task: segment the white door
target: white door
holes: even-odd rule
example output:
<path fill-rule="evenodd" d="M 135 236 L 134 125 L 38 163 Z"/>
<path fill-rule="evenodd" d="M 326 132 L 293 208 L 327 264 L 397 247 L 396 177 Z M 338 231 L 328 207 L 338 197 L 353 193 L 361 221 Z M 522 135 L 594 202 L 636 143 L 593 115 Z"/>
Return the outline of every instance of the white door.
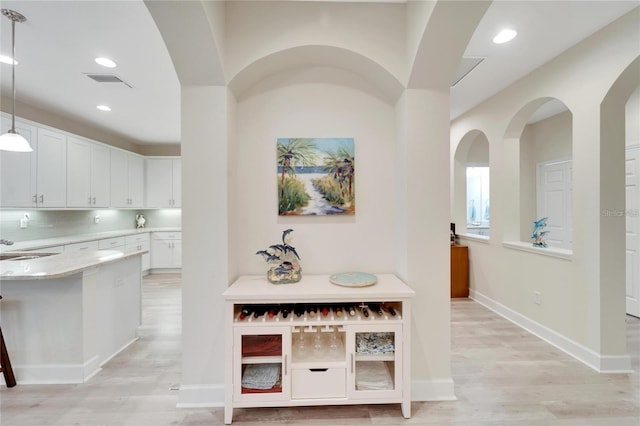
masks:
<path fill-rule="evenodd" d="M 550 247 L 554 247 L 568 249 L 572 249 L 572 161 L 566 161 L 539 164 L 537 170 L 537 219 L 548 216 L 547 237 L 547 242 Z"/>
<path fill-rule="evenodd" d="M 640 203 L 640 147 L 635 149 L 626 151 L 626 252 L 626 311 L 628 314 L 640 317 Z"/>

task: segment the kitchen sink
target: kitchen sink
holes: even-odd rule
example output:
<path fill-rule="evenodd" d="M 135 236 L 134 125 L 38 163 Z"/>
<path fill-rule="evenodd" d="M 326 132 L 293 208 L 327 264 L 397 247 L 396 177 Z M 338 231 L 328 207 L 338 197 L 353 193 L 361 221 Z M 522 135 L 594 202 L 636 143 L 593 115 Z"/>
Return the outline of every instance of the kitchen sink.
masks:
<path fill-rule="evenodd" d="M 0 261 L 6 260 L 13 261 L 17 261 L 30 260 L 54 255 L 59 253 L 22 253 L 0 253 Z"/>

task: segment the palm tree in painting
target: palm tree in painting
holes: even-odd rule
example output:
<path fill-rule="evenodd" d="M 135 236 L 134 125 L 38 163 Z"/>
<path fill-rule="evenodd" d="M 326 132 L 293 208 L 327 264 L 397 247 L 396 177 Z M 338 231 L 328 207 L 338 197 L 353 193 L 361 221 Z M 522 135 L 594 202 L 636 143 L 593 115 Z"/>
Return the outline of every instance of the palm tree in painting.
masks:
<path fill-rule="evenodd" d="M 278 166 L 281 167 L 281 181 L 284 184 L 286 174 L 295 176 L 295 166 L 311 166 L 315 164 L 315 145 L 311 139 L 288 139 L 288 143 L 281 142 L 279 141 L 277 145 L 277 156 Z"/>
<path fill-rule="evenodd" d="M 305 204 L 309 197 L 304 191 L 304 185 L 295 178 L 296 173 L 295 168 L 298 166 L 313 166 L 316 161 L 315 145 L 312 139 L 304 139 L 300 138 L 296 139 L 278 140 L 277 147 L 277 163 L 281 171 L 280 180 L 280 189 L 279 214 L 295 210 Z M 289 182 L 287 182 L 286 176 L 289 176 Z"/>
<path fill-rule="evenodd" d="M 355 173 L 355 159 L 352 153 L 342 146 L 337 152 L 327 152 L 324 158 L 325 170 L 334 180 L 339 185 L 340 195 L 345 201 L 353 199 L 353 181 Z M 347 188 L 347 193 L 344 192 L 345 183 Z"/>

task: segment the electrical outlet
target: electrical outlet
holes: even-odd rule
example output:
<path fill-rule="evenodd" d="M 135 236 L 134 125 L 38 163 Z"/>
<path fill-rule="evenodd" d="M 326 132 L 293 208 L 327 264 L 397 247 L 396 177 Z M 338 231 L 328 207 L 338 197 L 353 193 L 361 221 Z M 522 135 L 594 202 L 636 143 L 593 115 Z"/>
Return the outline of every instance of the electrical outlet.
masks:
<path fill-rule="evenodd" d="M 23 229 L 27 228 L 28 226 L 28 220 L 24 218 L 20 219 L 20 228 Z"/>
<path fill-rule="evenodd" d="M 124 279 L 122 278 L 117 278 L 114 283 L 115 288 L 116 287 L 119 287 L 124 285 Z"/>
<path fill-rule="evenodd" d="M 101 216 L 98 215 L 94 216 L 94 222 L 95 224 L 99 224 L 100 222 L 100 217 Z"/>
<path fill-rule="evenodd" d="M 538 291 L 534 291 L 533 296 L 534 294 L 534 303 L 538 305 L 541 305 L 541 293 Z"/>

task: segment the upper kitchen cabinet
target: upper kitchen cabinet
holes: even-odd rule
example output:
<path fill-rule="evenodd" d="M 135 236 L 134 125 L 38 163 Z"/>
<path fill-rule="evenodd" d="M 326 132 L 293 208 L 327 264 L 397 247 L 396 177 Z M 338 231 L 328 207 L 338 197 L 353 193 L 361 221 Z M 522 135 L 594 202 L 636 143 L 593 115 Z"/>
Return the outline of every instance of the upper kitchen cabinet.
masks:
<path fill-rule="evenodd" d="M 75 137 L 69 136 L 67 142 L 67 207 L 108 207 L 110 194 L 110 153 L 108 147 Z"/>
<path fill-rule="evenodd" d="M 130 208 L 136 208 L 143 207 L 144 193 L 144 161 L 143 157 L 117 149 L 111 149 L 110 180 L 110 191 L 111 207 Z"/>
<path fill-rule="evenodd" d="M 66 207 L 66 175 L 67 159 L 66 154 L 67 140 L 67 136 L 62 133 L 42 128 L 38 128 L 37 161 L 37 176 L 36 207 Z"/>
<path fill-rule="evenodd" d="M 53 208 L 66 207 L 66 170 L 67 160 L 66 155 L 67 139 L 66 135 L 52 130 L 40 128 L 16 121 L 16 130 L 28 140 L 33 149 L 32 153 L 17 153 L 4 151 L 0 153 L 1 201 L 1 207 L 34 207 Z M 10 128 L 10 120 L 2 117 L 2 133 Z"/>
<path fill-rule="evenodd" d="M 16 120 L 15 124 L 17 132 L 26 139 L 35 151 L 28 153 L 18 152 L 0 151 L 0 207 L 31 207 L 35 206 L 37 162 L 37 128 L 22 122 Z M 1 130 L 2 134 L 6 133 L 11 127 L 11 120 L 3 117 L 1 119 Z"/>
<path fill-rule="evenodd" d="M 145 183 L 146 193 L 145 206 L 151 208 L 172 208 L 181 207 L 181 158 L 166 157 L 162 158 L 146 158 L 146 176 Z"/>

